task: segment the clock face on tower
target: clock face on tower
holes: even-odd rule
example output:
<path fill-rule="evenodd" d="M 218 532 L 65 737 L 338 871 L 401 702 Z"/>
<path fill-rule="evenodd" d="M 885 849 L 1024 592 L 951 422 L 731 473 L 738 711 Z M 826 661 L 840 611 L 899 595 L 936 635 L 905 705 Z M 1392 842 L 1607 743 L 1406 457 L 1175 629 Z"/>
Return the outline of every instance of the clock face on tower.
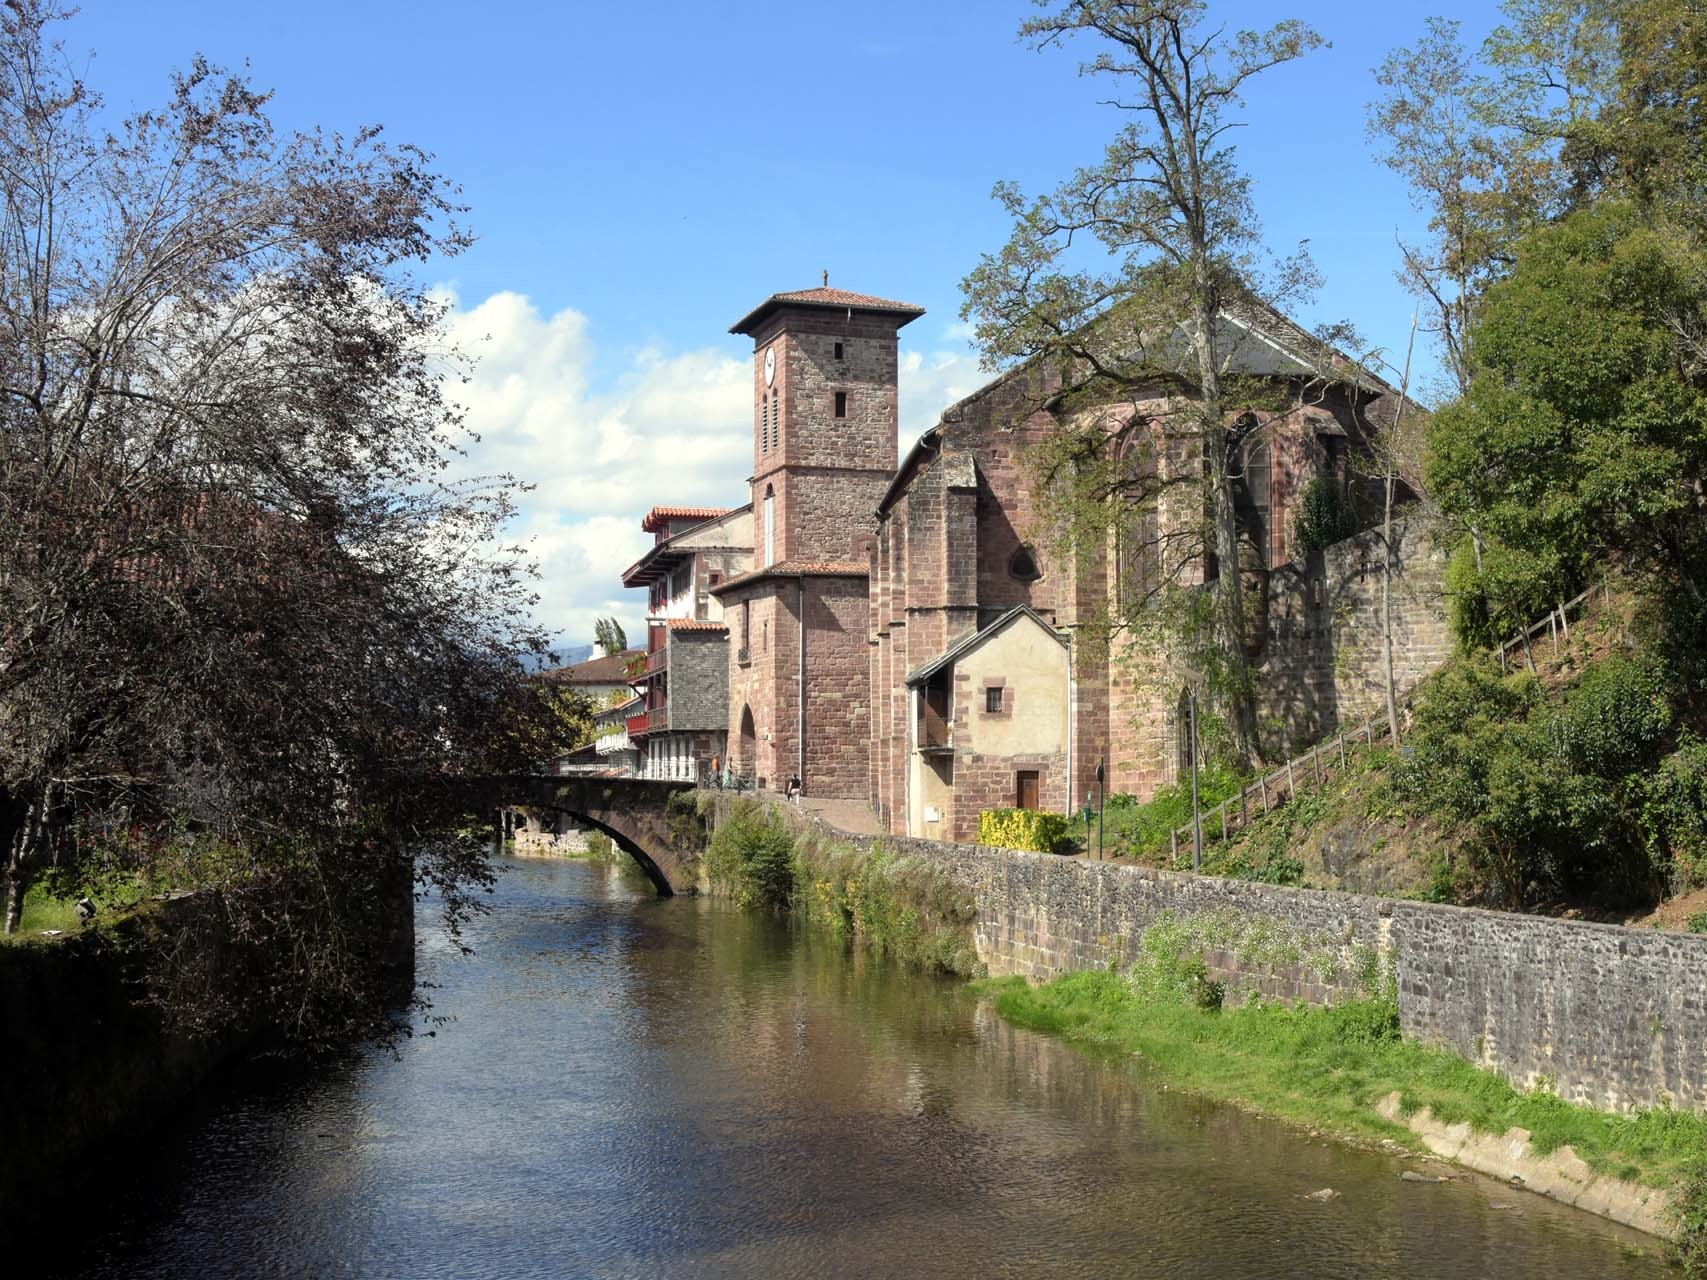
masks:
<path fill-rule="evenodd" d="M 775 375 L 775 349 L 773 347 L 766 350 L 763 363 L 764 378 L 767 387 L 773 384 Z"/>

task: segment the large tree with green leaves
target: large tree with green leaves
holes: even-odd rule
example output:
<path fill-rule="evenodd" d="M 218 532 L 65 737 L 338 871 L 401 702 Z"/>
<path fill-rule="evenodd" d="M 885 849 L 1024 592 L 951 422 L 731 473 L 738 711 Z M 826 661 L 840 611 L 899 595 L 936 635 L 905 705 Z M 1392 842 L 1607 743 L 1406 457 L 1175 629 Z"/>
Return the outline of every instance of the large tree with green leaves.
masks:
<path fill-rule="evenodd" d="M 1391 93 L 1373 119 L 1393 144 L 1388 158 L 1426 192 L 1429 165 L 1446 178 L 1432 197 L 1440 260 L 1462 271 L 1453 296 L 1460 395 L 1430 426 L 1429 478 L 1442 510 L 1467 533 L 1453 572 L 1462 621 L 1517 625 L 1609 565 L 1659 573 L 1699 610 L 1702 582 L 1698 545 L 1703 478 L 1703 302 L 1707 297 L 1700 209 L 1700 84 L 1704 82 L 1707 20 L 1690 0 L 1632 0 L 1621 4 L 1525 0 L 1505 7 L 1509 22 L 1491 35 L 1475 75 L 1454 73 L 1453 95 L 1486 162 L 1467 184 L 1452 177 L 1442 105 L 1418 115 L 1442 57 L 1396 54 L 1383 73 Z M 1453 243 L 1473 244 L 1473 253 L 1454 259 Z"/>
<path fill-rule="evenodd" d="M 1443 510 L 1480 529 L 1484 538 L 1483 582 L 1489 596 L 1509 606 L 1511 624 L 1562 599 L 1609 564 L 1656 569 L 1699 605 L 1703 602 L 1702 519 L 1707 480 L 1707 253 L 1693 234 L 1674 223 L 1656 222 L 1635 203 L 1608 199 L 1520 241 L 1511 275 L 1489 289 L 1480 303 L 1474 378 L 1464 399 L 1438 413 L 1429 430 L 1429 482 Z"/>
<path fill-rule="evenodd" d="M 1246 759 L 1257 747 L 1235 488 L 1242 477 L 1244 450 L 1309 382 L 1250 377 L 1237 355 L 1249 332 L 1283 326 L 1275 311 L 1312 286 L 1314 273 L 1305 256 L 1276 261 L 1263 248 L 1248 177 L 1239 169 L 1231 139 L 1248 85 L 1265 71 L 1299 58 L 1323 41 L 1297 20 L 1229 35 L 1209 20 L 1203 0 L 1038 0 L 1045 12 L 1022 26 L 1021 37 L 1040 50 L 1083 37 L 1096 46 L 1081 71 L 1109 81 L 1111 102 L 1126 118 L 1099 160 L 1080 169 L 1052 193 L 1030 200 L 1008 182 L 995 192 L 1015 223 L 1007 245 L 982 259 L 964 283 L 965 305 L 988 365 L 1046 370 L 1040 382 L 1063 427 L 1036 457 L 1042 508 L 1063 548 L 1143 544 L 1137 557 L 1150 565 L 1143 590 L 1123 593 L 1113 627 L 1166 618 L 1178 633 L 1168 645 L 1229 708 L 1234 751 Z M 1208 594 L 1193 589 L 1199 574 L 1214 577 Z"/>

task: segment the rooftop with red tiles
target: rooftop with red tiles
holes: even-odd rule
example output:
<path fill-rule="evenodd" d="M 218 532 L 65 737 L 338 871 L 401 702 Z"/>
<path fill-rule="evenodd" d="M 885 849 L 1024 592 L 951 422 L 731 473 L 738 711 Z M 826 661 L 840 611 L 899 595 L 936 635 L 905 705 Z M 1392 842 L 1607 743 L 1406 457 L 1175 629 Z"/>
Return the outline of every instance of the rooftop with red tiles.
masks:
<path fill-rule="evenodd" d="M 658 532 L 668 521 L 689 519 L 703 521 L 714 519 L 729 514 L 737 508 L 715 507 L 654 506 L 642 519 L 642 529 L 647 532 Z"/>
<path fill-rule="evenodd" d="M 883 312 L 903 317 L 901 326 L 926 313 L 924 308 L 912 304 L 830 287 L 821 287 L 773 294 L 731 327 L 730 333 L 750 334 L 760 321 L 776 309 L 786 306 Z"/>

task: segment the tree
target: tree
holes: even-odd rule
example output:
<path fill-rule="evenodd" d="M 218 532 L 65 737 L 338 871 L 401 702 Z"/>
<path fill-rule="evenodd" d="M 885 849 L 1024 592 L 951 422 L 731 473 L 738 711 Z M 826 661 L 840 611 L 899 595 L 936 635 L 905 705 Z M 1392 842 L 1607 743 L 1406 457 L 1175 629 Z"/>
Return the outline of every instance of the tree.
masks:
<path fill-rule="evenodd" d="M 974 322 L 987 365 L 1045 369 L 1043 402 L 1064 422 L 1037 460 L 1042 504 L 1061 541 L 1083 551 L 1115 540 L 1146 544 L 1148 596 L 1165 597 L 1150 614 L 1191 637 L 1167 645 L 1188 648 L 1201 679 L 1230 705 L 1235 751 L 1246 760 L 1257 747 L 1235 495 L 1247 447 L 1316 380 L 1308 368 L 1294 381 L 1247 376 L 1237 356 L 1248 332 L 1284 330 L 1292 346 L 1308 345 L 1275 312 L 1314 283 L 1307 257 L 1274 263 L 1263 254 L 1247 176 L 1239 170 L 1228 136 L 1250 80 L 1321 45 L 1320 36 L 1296 20 L 1229 37 L 1206 26 L 1202 0 L 1038 0 L 1049 11 L 1023 25 L 1020 35 L 1040 50 L 1084 34 L 1102 42 L 1081 71 L 1113 81 L 1113 104 L 1128 117 L 1099 162 L 1081 169 L 1051 194 L 1028 201 L 1012 183 L 999 184 L 995 194 L 1015 223 L 1006 247 L 983 258 L 964 282 L 964 316 Z M 1114 624 L 1140 622 L 1137 594 Z M 1100 242 L 1112 266 L 1088 253 L 1085 241 Z M 1194 575 L 1214 581 L 1209 594 L 1195 591 Z"/>
<path fill-rule="evenodd" d="M 181 938 L 160 991 L 187 1022 L 202 1026 L 256 1005 L 305 1040 L 339 1034 L 372 1012 L 363 966 L 375 897 L 407 870 L 440 888 L 454 925 L 487 875 L 478 846 L 450 837 L 460 816 L 445 784 L 454 775 L 519 770 L 553 752 L 559 724 L 527 666 L 544 641 L 511 612 L 529 566 L 495 537 L 510 513 L 508 478 L 451 485 L 440 475 L 462 427 L 442 388 L 456 366 L 441 340 L 442 311 L 410 277 L 409 263 L 464 247 L 453 191 L 416 148 L 388 145 L 380 132 L 279 134 L 267 119 L 267 95 L 198 60 L 173 81 L 165 103 L 110 126 L 47 32 L 61 15 L 45 0 L 15 0 L 0 19 L 0 742 L 0 823 L 11 930 L 32 877 L 50 863 L 73 883 L 106 861 L 137 875 L 190 874 L 206 892 L 208 936 Z M 236 980 L 238 951 L 265 968 Z"/>
<path fill-rule="evenodd" d="M 627 647 L 627 638 L 619 621 L 614 617 L 597 619 L 595 630 L 595 644 L 607 654 L 614 654 L 624 651 Z"/>
<path fill-rule="evenodd" d="M 1462 395 L 1471 377 L 1470 346 L 1474 308 L 1480 294 L 1510 266 L 1515 240 L 1583 195 L 1584 172 L 1566 156 L 1572 139 L 1605 101 L 1611 81 L 1612 8 L 1601 0 L 1509 0 L 1500 8 L 1507 21 L 1491 32 L 1474 58 L 1462 45 L 1459 22 L 1430 17 L 1416 46 L 1392 52 L 1374 74 L 1385 94 L 1368 108 L 1368 135 L 1383 148 L 1380 159 L 1407 181 L 1414 206 L 1429 217 L 1426 240 L 1399 243 L 1402 262 L 1399 278 L 1430 310 L 1424 330 L 1435 334 L 1445 357 L 1452 393 Z"/>
<path fill-rule="evenodd" d="M 1609 561 L 1658 573 L 1669 587 L 1681 589 L 1699 613 L 1703 606 L 1703 496 L 1707 483 L 1707 253 L 1695 235 L 1624 200 L 1608 199 L 1532 234 L 1519 245 L 1511 277 L 1490 288 L 1480 306 L 1475 375 L 1466 398 L 1437 415 L 1428 433 L 1430 483 L 1444 511 L 1480 526 L 1489 542 L 1486 576 L 1498 576 L 1489 594 L 1518 606 L 1513 622 L 1561 599 Z"/>

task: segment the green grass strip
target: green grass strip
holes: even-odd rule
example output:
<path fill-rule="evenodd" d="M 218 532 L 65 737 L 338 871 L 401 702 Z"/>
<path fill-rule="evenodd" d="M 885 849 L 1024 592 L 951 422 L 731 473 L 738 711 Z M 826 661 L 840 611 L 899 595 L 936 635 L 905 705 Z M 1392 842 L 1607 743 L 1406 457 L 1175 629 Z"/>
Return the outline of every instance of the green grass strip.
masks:
<path fill-rule="evenodd" d="M 1118 1057 L 1138 1056 L 1168 1082 L 1296 1124 L 1317 1127 L 1355 1141 L 1413 1137 L 1374 1112 L 1377 1101 L 1398 1090 L 1407 1114 L 1428 1106 L 1436 1118 L 1498 1136 L 1515 1126 L 1531 1131 L 1533 1146 L 1542 1154 L 1567 1144 L 1595 1170 L 1663 1188 L 1674 1184 L 1689 1161 L 1707 1151 L 1707 1117 L 1664 1107 L 1613 1115 L 1565 1101 L 1544 1089 L 1527 1093 L 1449 1053 L 1399 1038 L 1396 1008 L 1390 1000 L 1372 999 L 1323 1008 L 1255 1004 L 1207 1011 L 1182 1002 L 1152 998 L 1142 984 L 1108 972 L 1076 972 L 1034 988 L 1018 977 L 980 983 L 1002 1016 L 1020 1026 L 1057 1035 Z"/>

